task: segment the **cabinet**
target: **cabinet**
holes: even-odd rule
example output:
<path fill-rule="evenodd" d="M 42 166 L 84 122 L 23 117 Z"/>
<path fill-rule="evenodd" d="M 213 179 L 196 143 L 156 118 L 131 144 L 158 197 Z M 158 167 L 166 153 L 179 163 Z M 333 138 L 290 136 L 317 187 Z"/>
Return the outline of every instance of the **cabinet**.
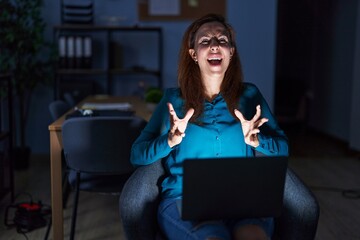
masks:
<path fill-rule="evenodd" d="M 13 109 L 12 102 L 12 96 L 11 75 L 0 74 L 0 133 L 0 199 L 4 197 L 10 192 L 11 202 L 14 200 L 14 176 L 12 156 L 12 145 L 13 141 L 12 132 L 13 115 L 12 114 Z"/>
<path fill-rule="evenodd" d="M 158 88 L 163 88 L 162 76 L 163 56 L 163 44 L 162 29 L 159 27 L 142 27 L 136 26 L 132 27 L 110 26 L 82 25 L 62 25 L 53 27 L 54 43 L 58 46 L 60 37 L 77 36 L 89 36 L 92 40 L 92 46 L 90 64 L 92 66 L 85 68 L 65 68 L 61 65 L 57 67 L 56 72 L 54 88 L 54 94 L 56 99 L 61 98 L 60 93 L 61 84 L 71 78 L 96 78 L 103 82 L 103 89 L 101 92 L 97 91 L 96 93 L 102 93 L 111 94 L 114 78 L 124 79 L 124 76 L 135 75 L 144 75 L 155 76 Z M 129 42 L 138 42 L 137 46 L 133 47 L 132 51 L 136 53 L 136 57 L 133 57 L 130 50 L 127 57 L 124 54 L 124 62 L 130 63 L 126 60 L 138 61 L 144 56 L 151 56 L 151 60 L 144 64 L 139 64 L 135 62 L 128 64 L 114 64 L 114 59 L 121 57 L 119 52 L 114 47 L 119 42 L 118 40 L 128 35 L 132 35 L 133 40 Z M 127 50 L 126 42 L 121 48 Z M 147 41 L 148 35 L 153 41 Z M 68 54 L 66 46 L 64 52 Z M 153 52 L 155 48 L 157 52 Z"/>

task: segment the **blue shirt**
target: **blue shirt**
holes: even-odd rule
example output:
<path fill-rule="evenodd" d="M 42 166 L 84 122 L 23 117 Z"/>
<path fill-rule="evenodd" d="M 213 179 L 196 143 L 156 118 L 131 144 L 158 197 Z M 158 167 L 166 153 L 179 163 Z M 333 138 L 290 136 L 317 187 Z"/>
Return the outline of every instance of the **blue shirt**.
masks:
<path fill-rule="evenodd" d="M 172 88 L 166 90 L 162 99 L 158 105 L 147 125 L 132 146 L 131 163 L 136 166 L 147 165 L 152 163 L 160 159 L 164 159 L 164 163 L 167 176 L 162 183 L 162 195 L 166 198 L 179 198 L 182 194 L 182 175 L 183 171 L 182 166 L 183 161 L 188 158 L 212 158 L 239 157 L 254 156 L 255 150 L 266 155 L 288 155 L 288 146 L 287 139 L 283 131 L 279 127 L 268 106 L 265 100 L 256 86 L 249 83 L 244 83 L 245 90 L 243 92 L 240 99 L 239 109 L 246 119 L 251 119 L 255 114 L 257 105 L 261 105 L 261 117 L 270 119 L 269 121 L 260 127 L 260 133 L 258 134 L 259 146 L 254 148 L 245 143 L 241 125 L 239 121 L 233 117 L 227 108 L 227 104 L 220 93 L 212 102 L 204 101 L 204 112 L 200 119 L 201 125 L 193 123 L 189 123 L 185 132 L 185 136 L 180 144 L 170 149 L 167 141 L 170 124 L 167 102 L 171 102 L 179 118 L 183 118 L 185 114 L 183 111 L 184 100 L 180 97 L 180 88 Z"/>

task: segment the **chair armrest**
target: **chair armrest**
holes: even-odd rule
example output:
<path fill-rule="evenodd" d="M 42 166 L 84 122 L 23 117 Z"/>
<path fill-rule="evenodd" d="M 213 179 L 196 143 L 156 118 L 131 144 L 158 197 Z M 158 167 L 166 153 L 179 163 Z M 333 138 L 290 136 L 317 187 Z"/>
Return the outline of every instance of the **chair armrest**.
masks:
<path fill-rule="evenodd" d="M 143 239 L 155 239 L 158 227 L 157 220 L 157 210 L 160 200 L 159 196 L 160 190 L 161 179 L 164 174 L 164 170 L 161 161 L 159 160 L 150 165 L 138 167 L 126 182 L 120 196 L 119 203 L 120 216 L 121 218 L 126 237 L 130 240 L 134 239 L 138 240 Z M 153 235 L 153 238 L 149 237 Z"/>
<path fill-rule="evenodd" d="M 288 168 L 286 176 L 283 205 L 283 212 L 281 216 L 275 220 L 276 225 L 275 228 L 275 239 L 288 240 L 313 240 L 315 237 L 319 216 L 319 205 L 316 198 L 310 190 L 296 174 L 292 170 Z"/>

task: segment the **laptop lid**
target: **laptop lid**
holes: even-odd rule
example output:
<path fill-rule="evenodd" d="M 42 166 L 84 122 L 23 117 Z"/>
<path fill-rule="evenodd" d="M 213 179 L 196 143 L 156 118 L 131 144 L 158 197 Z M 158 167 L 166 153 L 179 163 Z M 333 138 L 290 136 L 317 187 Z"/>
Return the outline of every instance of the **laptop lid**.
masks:
<path fill-rule="evenodd" d="M 280 215 L 282 210 L 284 187 L 288 158 L 277 156 L 275 157 L 264 157 L 200 159 L 188 159 L 184 161 L 183 190 L 183 196 L 180 208 L 181 215 L 183 220 L 204 220 L 227 219 L 235 219 L 257 217 L 276 217 Z"/>

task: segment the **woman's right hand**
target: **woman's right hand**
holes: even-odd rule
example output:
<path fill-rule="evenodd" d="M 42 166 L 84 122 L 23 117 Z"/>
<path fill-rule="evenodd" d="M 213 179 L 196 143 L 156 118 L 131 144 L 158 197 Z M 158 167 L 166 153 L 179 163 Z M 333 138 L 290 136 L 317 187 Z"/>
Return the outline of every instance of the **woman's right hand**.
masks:
<path fill-rule="evenodd" d="M 190 119 L 194 113 L 194 109 L 190 108 L 183 119 L 179 119 L 171 103 L 167 103 L 170 116 L 170 129 L 168 135 L 168 143 L 171 148 L 181 143 L 183 137 L 185 137 L 185 131 L 187 127 L 187 125 Z"/>

